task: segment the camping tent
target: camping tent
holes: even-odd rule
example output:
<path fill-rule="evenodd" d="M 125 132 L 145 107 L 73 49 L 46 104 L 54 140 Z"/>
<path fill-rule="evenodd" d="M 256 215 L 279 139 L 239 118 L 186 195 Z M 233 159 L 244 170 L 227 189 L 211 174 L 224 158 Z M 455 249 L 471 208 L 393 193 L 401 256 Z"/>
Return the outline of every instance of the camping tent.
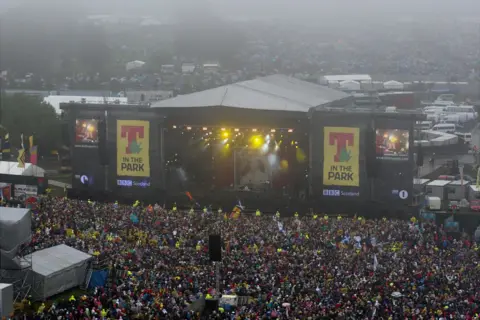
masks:
<path fill-rule="evenodd" d="M 400 82 L 392 80 L 390 81 L 384 82 L 383 87 L 384 85 L 384 89 L 389 90 L 403 90 L 404 88 L 404 84 Z"/>
<path fill-rule="evenodd" d="M 92 257 L 91 255 L 85 253 L 63 244 L 38 251 L 24 257 L 32 262 L 33 282 L 32 289 L 32 297 L 37 300 L 42 300 L 81 285 L 85 280 L 88 264 Z"/>

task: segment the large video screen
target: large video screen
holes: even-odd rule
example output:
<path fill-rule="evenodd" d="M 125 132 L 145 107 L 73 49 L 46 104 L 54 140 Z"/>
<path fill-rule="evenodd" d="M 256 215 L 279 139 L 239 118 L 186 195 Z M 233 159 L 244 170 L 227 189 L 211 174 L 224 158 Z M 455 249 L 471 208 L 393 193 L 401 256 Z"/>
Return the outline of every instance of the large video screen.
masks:
<path fill-rule="evenodd" d="M 377 159 L 382 160 L 405 161 L 409 159 L 409 130 L 391 129 L 376 129 L 376 155 Z"/>
<path fill-rule="evenodd" d="M 75 125 L 75 145 L 95 145 L 99 143 L 98 136 L 98 120 L 94 119 L 77 119 Z"/>

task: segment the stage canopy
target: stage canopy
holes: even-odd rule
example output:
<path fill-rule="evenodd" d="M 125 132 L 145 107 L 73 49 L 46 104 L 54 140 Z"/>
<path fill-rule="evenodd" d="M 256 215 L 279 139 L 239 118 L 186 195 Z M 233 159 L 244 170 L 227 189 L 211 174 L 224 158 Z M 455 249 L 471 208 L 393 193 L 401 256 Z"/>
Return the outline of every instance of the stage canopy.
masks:
<path fill-rule="evenodd" d="M 34 283 L 32 292 L 32 296 L 37 300 L 42 300 L 81 285 L 85 279 L 88 262 L 93 257 L 85 253 L 63 244 L 38 251 L 24 257 L 32 262 L 33 279 Z"/>
<path fill-rule="evenodd" d="M 150 108 L 181 108 L 204 107 L 216 107 L 221 106 L 231 108 L 236 108 L 277 111 L 308 112 L 311 108 L 321 106 L 327 105 L 333 102 L 351 98 L 351 96 L 343 92 L 283 75 L 273 75 L 269 76 L 241 82 L 185 95 L 181 95 L 173 98 L 153 103 Z"/>

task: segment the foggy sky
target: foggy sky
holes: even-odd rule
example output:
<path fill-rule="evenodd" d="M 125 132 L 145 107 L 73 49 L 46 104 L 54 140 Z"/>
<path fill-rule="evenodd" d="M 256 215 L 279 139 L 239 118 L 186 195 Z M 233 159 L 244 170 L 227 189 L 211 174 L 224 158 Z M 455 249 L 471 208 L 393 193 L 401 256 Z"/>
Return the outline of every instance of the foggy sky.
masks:
<path fill-rule="evenodd" d="M 414 16 L 433 21 L 441 16 L 457 17 L 470 16 L 480 17 L 480 0 L 348 0 L 139 0 L 135 1 L 129 0 L 0 0 L 0 12 L 4 12 L 6 9 L 28 3 L 33 15 L 39 5 L 44 9 L 51 9 L 53 13 L 57 9 L 63 7 L 83 7 L 88 14 L 117 14 L 162 17 L 174 16 L 180 18 L 192 16 L 198 18 L 209 13 L 214 13 L 221 17 L 235 16 L 275 18 L 297 20 L 307 19 L 311 21 L 318 20 L 331 21 L 337 23 L 350 20 L 364 21 L 390 19 L 400 16 Z"/>

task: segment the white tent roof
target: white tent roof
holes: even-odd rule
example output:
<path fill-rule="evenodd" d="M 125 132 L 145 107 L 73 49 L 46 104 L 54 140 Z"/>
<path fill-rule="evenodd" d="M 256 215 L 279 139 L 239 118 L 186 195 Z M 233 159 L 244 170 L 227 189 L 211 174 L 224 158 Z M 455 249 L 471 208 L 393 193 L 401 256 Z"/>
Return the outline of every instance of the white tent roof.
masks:
<path fill-rule="evenodd" d="M 246 81 L 240 82 L 233 84 L 185 95 L 181 95 L 173 98 L 153 103 L 151 108 L 207 107 L 222 106 L 226 107 L 265 110 L 307 112 L 310 108 L 322 105 L 349 97 L 349 95 L 343 92 L 283 75 L 273 75 Z"/>
<path fill-rule="evenodd" d="M 361 85 L 360 84 L 358 81 L 350 80 L 346 80 L 341 82 L 340 83 L 341 86 L 353 84 L 357 85 Z"/>
<path fill-rule="evenodd" d="M 27 176 L 44 177 L 45 171 L 45 170 L 37 166 L 30 163 L 25 163 L 25 168 L 18 168 L 18 162 L 2 161 L 0 161 L 0 174 L 4 174 L 17 175 Z"/>
<path fill-rule="evenodd" d="M 388 81 L 383 84 L 384 88 L 389 89 L 400 89 L 404 88 L 404 84 L 400 82 L 392 80 Z"/>
<path fill-rule="evenodd" d="M 43 276 L 49 276 L 65 270 L 87 261 L 92 258 L 92 256 L 83 252 L 63 244 L 37 251 L 27 256 L 26 259 L 32 261 L 32 271 Z"/>

